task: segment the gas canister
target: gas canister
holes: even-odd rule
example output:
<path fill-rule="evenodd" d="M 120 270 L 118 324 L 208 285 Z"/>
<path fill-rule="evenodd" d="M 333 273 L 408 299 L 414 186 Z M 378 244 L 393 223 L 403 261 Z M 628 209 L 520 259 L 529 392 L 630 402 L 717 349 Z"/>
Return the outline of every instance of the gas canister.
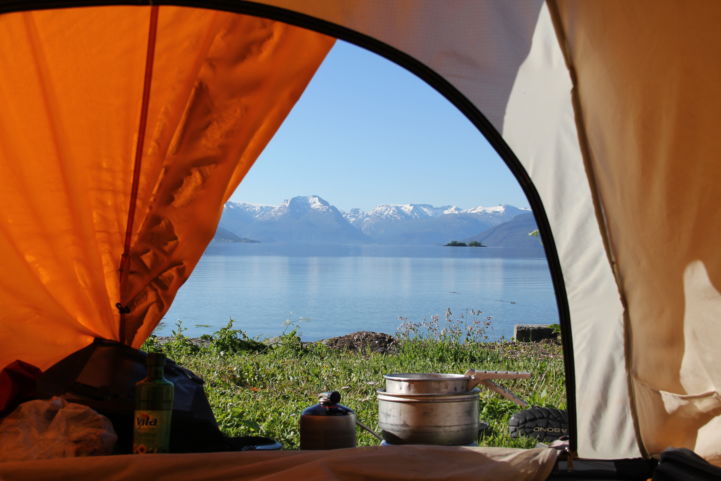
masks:
<path fill-rule="evenodd" d="M 333 391 L 319 393 L 319 403 L 304 410 L 300 418 L 300 448 L 306 450 L 317 450 L 356 447 L 356 416 L 353 410 L 340 404 L 340 393 Z"/>

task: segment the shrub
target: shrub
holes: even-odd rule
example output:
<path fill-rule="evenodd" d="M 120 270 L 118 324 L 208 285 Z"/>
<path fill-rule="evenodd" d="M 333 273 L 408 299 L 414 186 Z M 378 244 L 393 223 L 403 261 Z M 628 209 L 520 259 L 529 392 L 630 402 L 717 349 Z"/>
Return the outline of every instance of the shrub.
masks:
<path fill-rule="evenodd" d="M 156 343 L 156 346 L 170 358 L 197 353 L 200 348 L 189 338 L 183 333 L 187 330 L 182 325 L 182 321 L 178 320 L 176 323 L 176 328 L 172 332 L 172 336 L 164 343 Z"/>
<path fill-rule="evenodd" d="M 234 320 L 230 319 L 226 325 L 208 337 L 210 350 L 219 353 L 257 352 L 263 352 L 267 349 L 267 345 L 251 338 L 241 329 L 233 329 Z"/>

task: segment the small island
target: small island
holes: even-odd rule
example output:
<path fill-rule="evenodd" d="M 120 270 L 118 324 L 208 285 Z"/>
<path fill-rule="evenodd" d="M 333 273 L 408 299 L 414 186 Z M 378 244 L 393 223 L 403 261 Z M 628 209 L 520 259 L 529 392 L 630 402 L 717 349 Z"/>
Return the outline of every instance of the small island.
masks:
<path fill-rule="evenodd" d="M 467 243 L 453 240 L 444 245 L 445 246 L 458 247 L 486 247 L 485 245 L 480 242 L 476 241 L 472 241 Z"/>

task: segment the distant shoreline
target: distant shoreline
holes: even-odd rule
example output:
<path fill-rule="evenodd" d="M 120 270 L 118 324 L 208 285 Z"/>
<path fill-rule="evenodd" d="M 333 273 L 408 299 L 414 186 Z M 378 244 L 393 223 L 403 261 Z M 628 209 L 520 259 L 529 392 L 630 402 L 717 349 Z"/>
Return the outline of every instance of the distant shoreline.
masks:
<path fill-rule="evenodd" d="M 322 339 L 315 341 L 302 341 L 299 336 L 296 336 L 302 345 L 307 346 L 315 344 L 323 344 L 331 348 L 361 351 L 368 346 L 373 352 L 386 353 L 395 352 L 400 342 L 399 338 L 385 333 L 369 331 L 357 331 L 349 334 Z M 181 337 L 199 348 L 208 348 L 214 340 L 212 336 L 207 335 L 202 337 Z M 271 347 L 280 342 L 287 334 L 260 340 L 249 340 L 255 342 Z M 157 343 L 163 345 L 173 340 L 176 336 L 154 336 Z M 532 325 L 521 324 L 516 326 L 528 329 L 533 327 L 550 328 L 555 325 L 544 324 Z M 522 342 L 542 342 L 548 340 L 544 338 L 534 339 L 530 334 Z M 511 340 L 489 340 L 488 343 L 515 341 Z M 554 342 L 557 340 L 549 339 Z"/>

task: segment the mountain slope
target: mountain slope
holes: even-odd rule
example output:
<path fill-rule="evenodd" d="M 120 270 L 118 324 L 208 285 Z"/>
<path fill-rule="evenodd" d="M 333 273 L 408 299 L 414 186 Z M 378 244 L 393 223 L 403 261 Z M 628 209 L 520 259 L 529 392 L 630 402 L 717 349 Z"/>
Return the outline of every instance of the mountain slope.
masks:
<path fill-rule="evenodd" d="M 223 227 L 219 226 L 214 236 L 213 241 L 217 242 L 232 243 L 257 243 L 258 241 L 242 237 L 234 233 Z"/>
<path fill-rule="evenodd" d="M 478 241 L 489 247 L 499 247 L 525 249 L 542 249 L 543 247 L 538 237 L 528 235 L 538 228 L 531 213 L 516 215 L 511 221 L 500 224 L 486 231 L 465 240 L 470 241 Z"/>

